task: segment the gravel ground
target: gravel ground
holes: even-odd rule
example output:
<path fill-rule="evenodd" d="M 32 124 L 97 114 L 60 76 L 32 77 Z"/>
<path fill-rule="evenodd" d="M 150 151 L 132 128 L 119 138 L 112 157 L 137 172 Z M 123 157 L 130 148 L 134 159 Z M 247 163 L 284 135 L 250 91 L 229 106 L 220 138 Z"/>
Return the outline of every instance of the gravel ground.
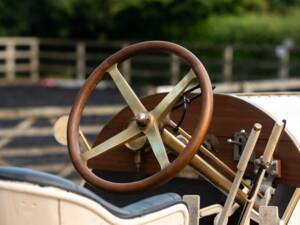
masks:
<path fill-rule="evenodd" d="M 11 165 L 16 166 L 35 168 L 40 168 L 41 165 L 50 165 L 42 168 L 42 170 L 53 173 L 59 173 L 69 162 L 68 152 L 66 147 L 60 152 L 49 152 L 46 148 L 61 148 L 55 140 L 53 136 L 52 136 L 34 137 L 18 137 L 11 140 L 6 143 L 1 145 L 1 141 L 4 142 L 6 137 L 0 135 L 0 158 Z M 56 106 L 70 107 L 79 89 L 80 88 L 46 87 L 39 85 L 23 85 L 21 86 L 0 86 L 0 109 L 7 109 L 22 108 Z M 88 105 L 98 106 L 105 105 L 114 105 L 124 103 L 122 97 L 115 88 L 106 88 L 104 89 L 96 89 L 93 93 L 89 100 Z M 81 124 L 84 125 L 104 124 L 111 116 L 90 116 L 83 118 Z M 23 121 L 17 118 L 8 120 L 0 119 L 0 129 L 6 129 L 13 128 Z M 31 125 L 31 128 L 51 128 L 52 126 L 51 122 L 47 119 L 39 118 Z M 75 180 L 79 178 L 77 174 L 73 171 L 65 177 Z M 88 135 L 89 140 L 93 140 L 96 135 Z M 142 89 L 136 93 L 141 96 L 144 90 Z M 62 165 L 58 168 L 52 166 L 57 164 Z M 23 153 L 26 149 L 26 154 L 20 154 L 21 150 Z M 36 155 L 37 148 L 40 154 Z"/>

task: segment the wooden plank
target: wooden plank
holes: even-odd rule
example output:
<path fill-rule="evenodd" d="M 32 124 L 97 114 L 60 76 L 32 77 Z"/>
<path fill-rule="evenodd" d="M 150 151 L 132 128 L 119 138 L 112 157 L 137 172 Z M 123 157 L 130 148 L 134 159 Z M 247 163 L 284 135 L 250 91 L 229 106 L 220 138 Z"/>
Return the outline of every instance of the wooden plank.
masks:
<path fill-rule="evenodd" d="M 25 59 L 30 57 L 30 51 L 26 50 L 16 50 L 15 57 L 19 59 L 24 59 L 25 57 Z M 0 59 L 4 59 L 6 58 L 6 54 L 5 51 L 0 51 Z"/>
<path fill-rule="evenodd" d="M 18 119 L 32 117 L 38 117 L 43 118 L 56 117 L 69 114 L 71 108 L 69 107 L 51 107 L 47 106 L 49 107 L 37 107 L 15 108 L 14 109 L 8 108 L 4 108 L 0 109 L 0 119 Z M 83 115 L 85 116 L 96 115 L 101 116 L 114 114 L 118 112 L 122 109 L 122 105 L 103 105 L 101 106 L 87 106 L 84 111 Z"/>
<path fill-rule="evenodd" d="M 7 55 L 5 50 L 0 50 L 0 59 L 6 59 L 6 55 Z"/>
<path fill-rule="evenodd" d="M 0 72 L 2 73 L 6 73 L 6 65 L 0 65 Z M 5 80 L 7 80 L 6 78 Z"/>
<path fill-rule="evenodd" d="M 131 81 L 131 61 L 132 60 L 129 59 L 125 60 L 125 61 L 121 63 L 121 69 L 122 73 L 126 80 L 130 85 Z"/>
<path fill-rule="evenodd" d="M 12 40 L 10 40 L 6 42 L 6 62 L 5 66 L 6 68 L 6 79 L 11 81 L 16 79 L 15 78 L 16 74 L 15 75 L 16 70 L 15 65 L 15 55 L 16 51 L 15 46 L 15 42 Z"/>
<path fill-rule="evenodd" d="M 22 157 L 39 156 L 43 156 L 46 154 L 53 154 L 64 153 L 68 154 L 68 151 L 66 146 L 54 146 L 56 147 L 51 146 L 31 147 L 25 146 L 21 148 L 9 148 L 1 149 L 0 151 L 0 155 L 3 157 Z"/>
<path fill-rule="evenodd" d="M 8 136 L 13 138 L 20 137 L 36 137 L 53 136 L 53 128 L 51 127 L 46 127 L 42 128 L 29 128 L 24 131 L 22 130 L 18 130 L 15 128 L 0 129 L 0 137 L 3 136 Z M 99 123 L 99 126 L 94 125 L 92 126 L 81 126 L 82 131 L 86 134 L 95 134 L 99 132 L 102 128 L 102 127 Z"/>
<path fill-rule="evenodd" d="M 18 63 L 20 64 L 16 64 L 15 67 L 15 72 L 30 72 L 31 68 L 30 64 L 28 63 Z"/>
<path fill-rule="evenodd" d="M 270 91 L 279 90 L 281 91 L 293 89 L 299 89 L 300 87 L 300 79 L 298 78 L 290 78 L 287 80 L 278 80 L 274 79 L 268 80 L 251 81 L 231 82 L 225 82 L 215 83 L 216 89 L 214 90 L 218 93 L 240 93 L 255 92 L 264 91 L 262 92 Z M 163 86 L 157 87 L 157 92 L 166 92 L 172 89 L 172 86 L 166 85 L 167 86 Z M 253 94 L 257 95 L 257 92 Z M 293 92 L 288 92 L 291 93 Z"/>
<path fill-rule="evenodd" d="M 39 41 L 37 40 L 30 45 L 30 79 L 34 81 L 40 80 L 39 79 L 39 56 Z"/>
<path fill-rule="evenodd" d="M 65 163 L 44 163 L 42 164 L 35 164 L 37 165 L 30 164 L 23 167 L 34 169 L 32 170 L 45 171 L 55 174 L 58 174 L 64 167 L 67 164 Z"/>
<path fill-rule="evenodd" d="M 29 45 L 37 40 L 38 40 L 38 38 L 30 37 L 0 37 L 0 45 L 6 45 L 6 43 L 12 41 L 17 45 Z"/>
<path fill-rule="evenodd" d="M 170 67 L 171 77 L 171 84 L 174 85 L 178 83 L 180 74 L 180 58 L 176 55 L 172 54 L 171 57 Z"/>
<path fill-rule="evenodd" d="M 55 46 L 75 46 L 78 41 L 79 40 L 72 39 L 64 40 L 66 39 L 48 38 L 40 38 L 40 41 L 42 45 Z M 88 47 L 102 47 L 121 48 L 124 43 L 124 41 L 108 41 L 110 42 L 104 41 L 100 41 L 84 40 L 84 44 L 85 42 Z"/>
<path fill-rule="evenodd" d="M 227 82 L 217 83 L 215 84 L 217 93 L 218 92 L 229 92 L 227 93 L 239 92 L 270 91 L 278 90 L 280 91 L 284 90 L 299 89 L 300 87 L 300 79 L 298 78 L 290 78 L 286 80 L 278 80 L 274 79 L 268 80 L 248 81 L 234 82 Z"/>
<path fill-rule="evenodd" d="M 30 58 L 30 56 L 31 52 L 28 50 L 16 50 L 16 52 L 15 57 L 19 59 L 25 59 Z"/>
<path fill-rule="evenodd" d="M 15 128 L 16 131 L 23 131 L 30 127 L 34 122 L 34 119 L 30 118 L 31 119 L 27 119 L 19 123 Z M 7 135 L 8 136 L 2 136 L 0 140 L 0 149 L 2 148 L 12 141 L 13 138 L 11 136 Z M 1 151 L 0 154 L 0 164 L 3 165 L 10 165 L 10 163 L 2 158 Z"/>
<path fill-rule="evenodd" d="M 224 56 L 223 69 L 223 73 L 224 79 L 222 79 L 226 82 L 228 82 L 232 81 L 233 63 L 233 47 L 231 46 L 226 46 L 224 49 Z"/>
<path fill-rule="evenodd" d="M 23 131 L 27 129 L 33 124 L 35 120 L 32 118 L 28 118 L 30 119 L 26 119 L 21 122 L 15 126 L 14 130 L 17 132 L 19 131 Z M 4 135 L 1 137 L 0 144 L 0 148 L 2 148 L 9 143 L 12 139 L 13 138 L 9 135 Z"/>
<path fill-rule="evenodd" d="M 76 46 L 76 78 L 79 80 L 84 80 L 86 75 L 86 46 L 84 42 L 78 42 Z"/>
<path fill-rule="evenodd" d="M 121 64 L 121 70 L 122 74 L 126 80 L 130 85 L 131 81 L 131 59 L 128 59 L 124 61 Z M 129 46 L 129 43 L 124 43 L 122 46 L 122 48 L 127 48 L 125 47 Z"/>
<path fill-rule="evenodd" d="M 40 52 L 40 57 L 43 59 L 52 59 L 65 61 L 68 60 L 75 60 L 76 58 L 76 54 L 75 52 L 63 51 L 52 51 L 48 50 L 46 51 L 44 50 Z"/>

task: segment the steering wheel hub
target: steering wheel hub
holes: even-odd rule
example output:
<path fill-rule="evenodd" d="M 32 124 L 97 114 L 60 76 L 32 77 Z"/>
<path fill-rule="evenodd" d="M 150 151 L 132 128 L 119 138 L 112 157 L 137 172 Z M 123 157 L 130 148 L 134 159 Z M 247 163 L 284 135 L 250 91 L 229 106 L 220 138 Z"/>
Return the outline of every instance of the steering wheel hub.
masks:
<path fill-rule="evenodd" d="M 145 129 L 147 127 L 151 120 L 151 115 L 150 117 L 149 113 L 145 112 L 140 112 L 142 113 L 138 113 L 135 117 L 136 118 L 134 118 L 137 124 L 140 129 Z"/>

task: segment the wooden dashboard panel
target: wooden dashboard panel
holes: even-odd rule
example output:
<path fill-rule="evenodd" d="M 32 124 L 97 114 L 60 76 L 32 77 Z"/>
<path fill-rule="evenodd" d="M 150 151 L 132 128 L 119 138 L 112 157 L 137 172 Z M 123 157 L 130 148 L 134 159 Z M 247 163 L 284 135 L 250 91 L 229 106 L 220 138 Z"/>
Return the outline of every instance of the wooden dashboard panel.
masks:
<path fill-rule="evenodd" d="M 212 122 L 208 133 L 217 137 L 219 143 L 218 150 L 215 154 L 234 170 L 236 167 L 236 161 L 233 160 L 233 145 L 228 143 L 227 139 L 233 137 L 234 133 L 243 129 L 249 133 L 254 123 L 261 123 L 263 127 L 260 137 L 255 149 L 256 158 L 262 154 L 271 131 L 274 124 L 274 120 L 264 112 L 252 105 L 238 98 L 228 95 L 214 94 L 214 110 Z M 300 186 L 300 177 L 298 173 L 300 170 L 300 154 L 296 145 L 288 134 L 284 132 L 276 149 L 274 158 L 281 160 L 282 173 L 277 182 L 286 183 L 293 186 Z M 113 171 L 135 172 L 136 168 L 134 162 L 134 152 L 128 149 L 124 145 L 89 160 L 88 164 L 90 168 Z M 126 128 L 132 116 L 131 110 L 125 108 L 114 117 L 104 128 L 97 137 L 94 145 L 99 144 L 108 138 Z M 182 127 L 192 135 L 194 128 L 194 121 L 197 120 L 201 98 L 198 98 L 190 104 L 184 121 Z M 142 153 L 142 162 L 140 170 L 142 173 L 151 174 L 158 170 L 159 166 L 150 150 Z M 153 109 L 166 94 L 156 94 L 154 95 L 145 97 L 142 101 L 148 110 Z M 180 114 L 180 109 L 173 112 L 171 116 L 176 122 Z"/>

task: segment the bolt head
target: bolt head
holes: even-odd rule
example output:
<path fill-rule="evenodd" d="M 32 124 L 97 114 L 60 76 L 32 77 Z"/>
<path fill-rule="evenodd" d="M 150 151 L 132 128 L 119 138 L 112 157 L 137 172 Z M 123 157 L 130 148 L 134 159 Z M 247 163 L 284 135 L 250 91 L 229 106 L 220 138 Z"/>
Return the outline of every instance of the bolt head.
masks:
<path fill-rule="evenodd" d="M 139 127 L 144 128 L 149 124 L 150 120 L 150 115 L 147 113 L 142 112 L 142 113 L 137 114 L 135 118 L 136 122 Z"/>

